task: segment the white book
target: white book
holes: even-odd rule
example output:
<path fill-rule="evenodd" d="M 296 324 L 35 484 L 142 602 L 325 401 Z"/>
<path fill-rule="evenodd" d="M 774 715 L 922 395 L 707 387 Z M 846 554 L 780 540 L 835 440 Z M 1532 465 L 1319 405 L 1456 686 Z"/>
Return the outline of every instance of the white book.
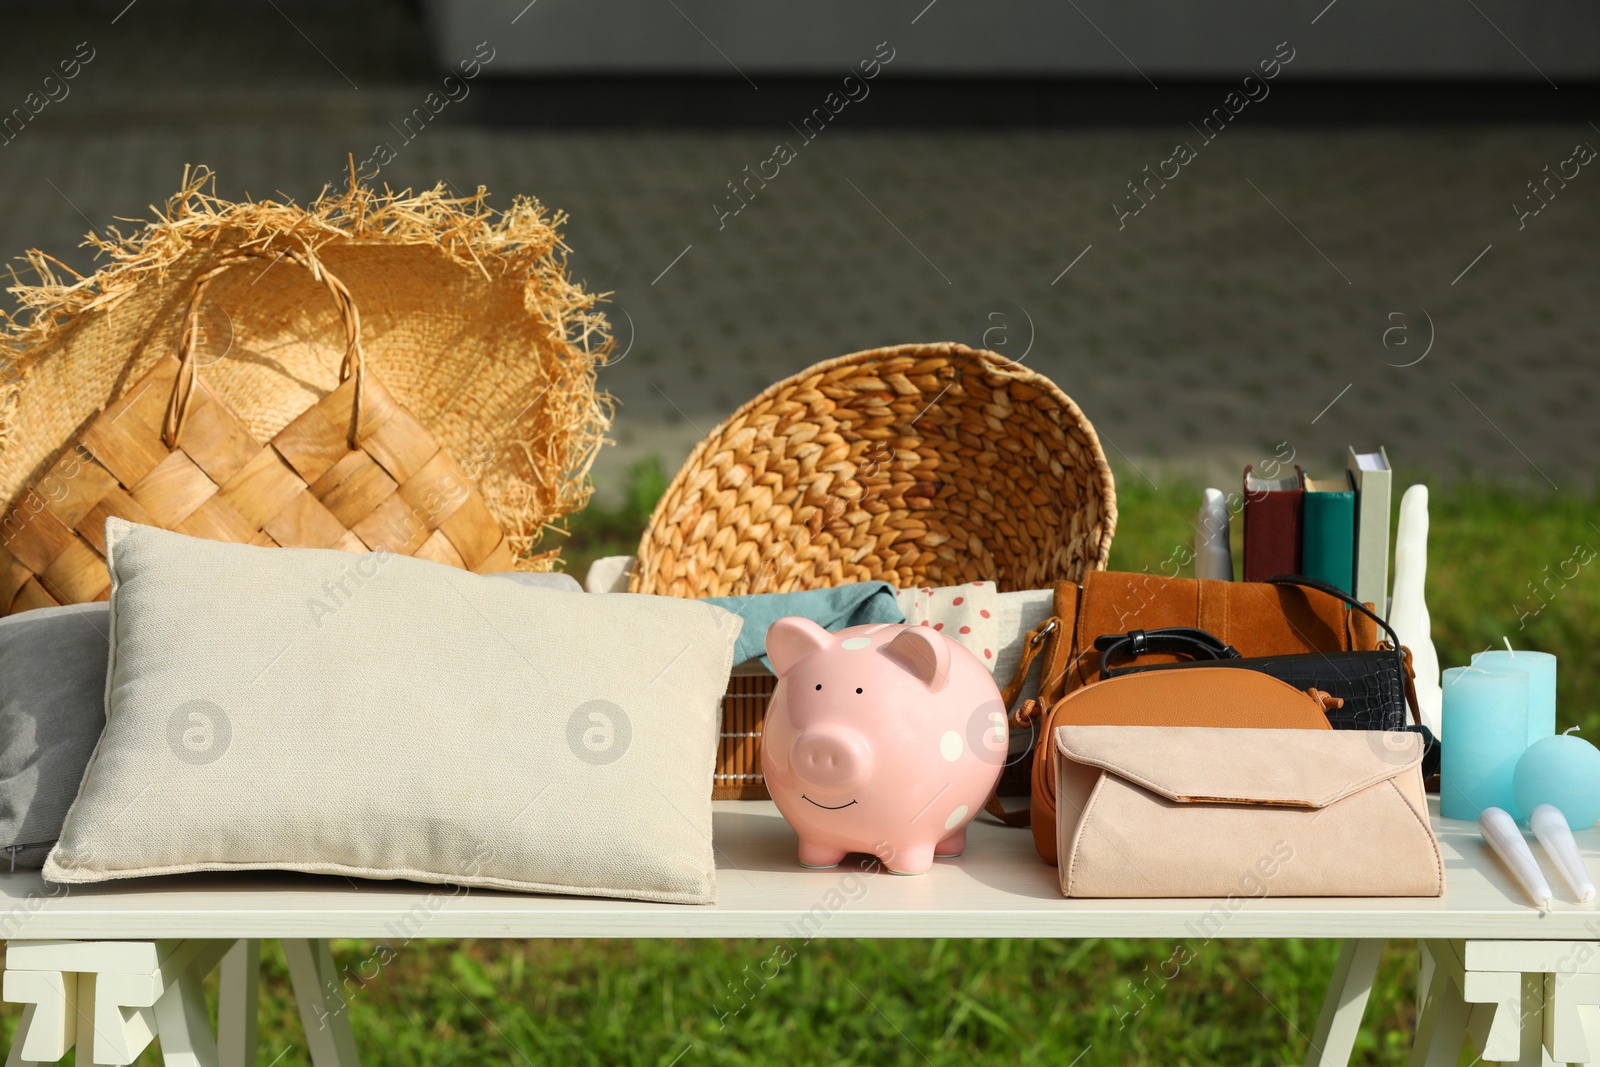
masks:
<path fill-rule="evenodd" d="M 1355 599 L 1371 604 L 1380 617 L 1387 614 L 1389 573 L 1392 471 L 1384 448 L 1372 453 L 1357 453 L 1352 446 L 1348 451 L 1347 468 L 1357 491 L 1356 514 Z"/>

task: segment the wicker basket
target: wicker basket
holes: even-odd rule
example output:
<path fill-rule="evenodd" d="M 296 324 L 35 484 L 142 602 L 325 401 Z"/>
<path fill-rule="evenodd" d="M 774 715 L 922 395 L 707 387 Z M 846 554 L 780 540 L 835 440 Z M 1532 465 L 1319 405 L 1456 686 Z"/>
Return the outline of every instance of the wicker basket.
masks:
<path fill-rule="evenodd" d="M 727 691 L 722 700 L 718 750 L 713 780 L 713 800 L 767 799 L 769 795 L 765 785 L 760 762 L 760 740 L 767 704 L 776 686 L 777 679 L 769 674 L 735 674 L 730 678 Z"/>
<path fill-rule="evenodd" d="M 824 362 L 770 387 L 733 414 L 698 444 L 659 502 L 641 542 L 629 587 L 636 592 L 695 597 L 801 590 L 883 579 L 903 588 L 993 579 L 1001 590 L 1043 588 L 1105 567 L 1116 523 L 1114 481 L 1095 431 L 1072 400 L 1048 379 L 994 353 L 947 343 L 904 345 L 861 352 Z"/>
<path fill-rule="evenodd" d="M 584 505 L 590 492 L 587 473 L 609 423 L 609 400 L 595 391 L 595 372 L 611 346 L 596 297 L 573 283 L 566 273 L 559 215 L 519 197 L 503 213 L 489 210 L 484 192 L 453 198 L 442 187 L 418 194 L 375 192 L 356 181 L 305 206 L 268 201 L 228 202 L 210 193 L 210 174 L 194 170 L 160 215 L 127 234 L 90 235 L 104 266 L 89 277 L 76 277 L 40 251 L 28 255 L 32 283 L 11 288 L 23 312 L 0 325 L 0 510 L 6 510 L 60 466 L 92 420 L 131 393 L 194 332 L 206 388 L 256 442 L 269 442 L 336 388 L 347 345 L 335 306 L 316 277 L 279 258 L 304 249 L 341 280 L 360 307 L 366 369 L 478 488 L 518 568 L 549 569 L 554 553 L 536 554 L 542 528 Z M 192 318 L 183 313 L 197 280 L 241 254 L 254 258 L 211 278 L 205 303 Z"/>
<path fill-rule="evenodd" d="M 633 591 L 684 596 L 720 596 L 797 590 L 882 579 L 903 588 L 994 579 L 1002 590 L 1044 588 L 1105 567 L 1115 526 L 1115 486 L 1096 434 L 1077 406 L 1051 381 L 993 353 L 949 343 L 870 350 L 821 363 L 762 392 L 697 445 L 651 517 L 630 581 Z M 767 798 L 760 764 L 760 734 L 775 679 L 764 675 L 735 675 L 725 696 L 713 792 L 714 799 Z"/>
<path fill-rule="evenodd" d="M 30 488 L 0 522 L 0 614 L 107 598 L 111 587 L 104 559 L 106 518 L 117 517 L 211 539 L 270 546 L 389 551 L 481 571 L 513 569 L 512 551 L 481 496 L 428 431 L 400 406 L 365 366 L 359 313 L 345 285 L 305 250 L 284 250 L 278 258 L 303 266 L 326 287 L 341 315 L 346 343 L 338 388 L 302 413 L 264 446 L 201 379 L 197 358 L 199 310 L 210 281 L 238 266 L 262 266 L 258 253 L 227 257 L 193 282 L 180 353 L 163 361 L 94 419 L 40 483 Z"/>

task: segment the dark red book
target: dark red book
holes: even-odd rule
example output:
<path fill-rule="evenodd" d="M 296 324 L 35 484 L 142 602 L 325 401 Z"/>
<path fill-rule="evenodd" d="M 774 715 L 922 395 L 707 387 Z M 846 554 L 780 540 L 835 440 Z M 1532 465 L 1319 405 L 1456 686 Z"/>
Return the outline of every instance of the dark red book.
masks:
<path fill-rule="evenodd" d="M 1253 465 L 1244 469 L 1244 547 L 1243 578 L 1247 581 L 1264 581 L 1278 575 L 1301 573 L 1301 540 L 1303 520 L 1304 479 L 1302 469 L 1296 465 L 1292 476 L 1270 479 L 1254 476 Z"/>

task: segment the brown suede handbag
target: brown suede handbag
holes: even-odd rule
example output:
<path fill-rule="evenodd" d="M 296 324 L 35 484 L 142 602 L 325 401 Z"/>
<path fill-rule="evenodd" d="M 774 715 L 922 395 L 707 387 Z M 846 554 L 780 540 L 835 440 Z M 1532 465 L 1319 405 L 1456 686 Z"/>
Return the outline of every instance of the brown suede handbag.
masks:
<path fill-rule="evenodd" d="M 1378 626 L 1372 618 L 1350 610 L 1339 598 L 1302 586 L 1168 577 L 1147 573 L 1102 571 L 1086 573 L 1082 583 L 1057 583 L 1051 615 L 1028 634 L 1017 676 L 1004 694 L 1010 707 L 1035 659 L 1042 657 L 1039 698 L 1025 702 L 1012 717 L 1013 729 L 1038 729 L 1038 739 L 1049 738 L 1055 710 L 1066 696 L 1097 679 L 1101 657 L 1094 647 L 1096 637 L 1139 629 L 1190 627 L 1207 631 L 1248 657 L 1376 650 L 1379 646 Z M 1012 826 L 1032 825 L 1041 856 L 1055 863 L 1055 812 L 1049 743 L 1040 739 L 1033 747 L 1029 810 L 1007 812 L 995 798 L 987 810 Z M 1177 661 L 1180 657 L 1151 653 L 1140 662 Z"/>

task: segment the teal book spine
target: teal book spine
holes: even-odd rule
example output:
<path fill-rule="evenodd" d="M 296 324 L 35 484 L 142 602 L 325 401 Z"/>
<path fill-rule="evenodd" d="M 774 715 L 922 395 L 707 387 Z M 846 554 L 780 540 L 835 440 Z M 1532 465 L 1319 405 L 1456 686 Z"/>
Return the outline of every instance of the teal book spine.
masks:
<path fill-rule="evenodd" d="M 1302 543 L 1302 572 L 1308 576 L 1320 579 L 1348 593 L 1354 594 L 1356 493 L 1350 488 L 1348 478 L 1335 482 L 1320 482 L 1306 477 L 1305 484 Z"/>

